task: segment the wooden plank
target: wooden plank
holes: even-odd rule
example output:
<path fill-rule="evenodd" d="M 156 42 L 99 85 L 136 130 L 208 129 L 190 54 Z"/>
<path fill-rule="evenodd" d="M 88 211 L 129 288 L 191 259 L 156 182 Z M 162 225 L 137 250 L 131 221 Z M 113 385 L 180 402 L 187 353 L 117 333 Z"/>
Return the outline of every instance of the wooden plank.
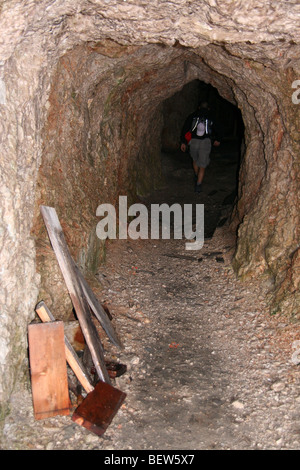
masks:
<path fill-rule="evenodd" d="M 77 265 L 74 263 L 76 271 L 84 293 L 93 313 L 98 320 L 112 342 L 118 347 L 122 348 L 123 346 L 121 342 L 113 328 L 107 314 L 90 287 L 80 271 Z"/>
<path fill-rule="evenodd" d="M 61 270 L 68 290 L 84 336 L 87 344 L 90 350 L 91 354 L 99 379 L 110 384 L 110 379 L 105 364 L 103 348 L 96 328 L 91 317 L 90 308 L 83 291 L 81 284 L 78 279 L 76 271 L 74 267 L 74 262 L 69 251 L 60 223 L 54 208 L 45 206 L 41 206 L 40 208 L 47 230 L 52 247 L 56 255 L 57 260 Z"/>
<path fill-rule="evenodd" d="M 91 392 L 94 388 L 89 379 L 87 372 L 84 367 L 81 363 L 74 349 L 65 334 L 64 336 L 65 350 L 66 359 L 70 367 L 71 367 L 77 378 L 87 393 Z M 56 320 L 53 315 L 43 300 L 37 304 L 36 309 L 35 309 L 40 318 L 44 322 L 52 322 Z"/>
<path fill-rule="evenodd" d="M 94 391 L 90 393 L 76 409 L 72 416 L 72 420 L 78 424 L 86 428 L 90 431 L 100 436 L 104 433 L 124 401 L 126 397 L 126 394 L 111 386 L 103 382 L 98 382 L 95 387 Z"/>
<path fill-rule="evenodd" d="M 36 420 L 48 418 L 57 415 L 70 415 L 70 402 L 68 390 L 68 383 L 64 344 L 64 331 L 63 322 L 58 321 L 44 324 L 32 324 L 28 326 L 28 336 L 30 367 L 33 399 L 34 415 Z"/>

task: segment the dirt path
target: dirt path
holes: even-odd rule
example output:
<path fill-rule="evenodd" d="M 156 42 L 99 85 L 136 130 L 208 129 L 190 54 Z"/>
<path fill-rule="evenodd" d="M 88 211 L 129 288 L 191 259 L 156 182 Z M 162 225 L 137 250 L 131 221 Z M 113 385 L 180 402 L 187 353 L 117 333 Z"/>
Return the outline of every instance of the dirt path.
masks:
<path fill-rule="evenodd" d="M 291 360 L 296 340 L 300 339 L 299 325 L 290 324 L 285 317 L 271 317 L 266 309 L 265 287 L 254 282 L 243 284 L 235 278 L 229 263 L 234 243 L 224 226 L 218 228 L 212 238 L 208 238 L 200 253 L 185 250 L 185 240 L 135 240 L 117 241 L 109 245 L 107 262 L 98 273 L 101 301 L 107 305 L 113 318 L 113 322 L 124 344 L 122 352 L 105 342 L 108 358 L 125 363 L 128 368 L 127 373 L 116 379 L 115 385 L 127 393 L 127 399 L 103 437 L 99 438 L 72 422 L 69 417 L 52 418 L 43 422 L 35 422 L 32 413 L 30 390 L 20 391 L 12 397 L 12 413 L 5 422 L 1 448 L 9 449 L 189 450 L 214 449 L 299 449 L 300 429 L 299 367 Z M 206 211 L 206 235 L 210 236 L 217 221 L 225 215 L 228 208 L 222 201 L 234 191 L 235 159 L 228 156 L 216 154 L 207 176 L 203 194 L 194 195 L 190 163 L 181 153 L 176 160 L 165 159 L 168 172 L 168 187 L 155 194 L 149 202 L 204 202 Z"/>

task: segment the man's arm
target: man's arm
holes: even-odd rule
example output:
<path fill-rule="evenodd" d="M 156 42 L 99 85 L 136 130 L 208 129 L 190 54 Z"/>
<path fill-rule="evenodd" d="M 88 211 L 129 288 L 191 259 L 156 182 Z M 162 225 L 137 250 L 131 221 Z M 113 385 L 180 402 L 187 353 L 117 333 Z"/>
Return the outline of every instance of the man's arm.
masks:
<path fill-rule="evenodd" d="M 187 147 L 187 143 L 185 136 L 186 133 L 191 130 L 193 115 L 190 115 L 186 120 L 182 128 L 180 136 L 181 147 L 180 147 L 183 152 L 185 152 Z"/>

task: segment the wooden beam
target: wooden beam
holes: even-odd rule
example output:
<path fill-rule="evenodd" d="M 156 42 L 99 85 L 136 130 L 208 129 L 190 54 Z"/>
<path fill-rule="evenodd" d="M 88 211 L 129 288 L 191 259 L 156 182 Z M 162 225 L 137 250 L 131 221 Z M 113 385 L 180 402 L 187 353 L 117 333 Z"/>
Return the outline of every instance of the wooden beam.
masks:
<path fill-rule="evenodd" d="M 70 400 L 68 390 L 68 383 L 66 362 L 64 344 L 64 329 L 63 322 L 42 323 L 28 325 L 28 337 L 29 353 L 34 415 L 36 420 L 48 418 L 57 415 L 70 415 Z"/>
<path fill-rule="evenodd" d="M 48 235 L 64 278 L 68 290 L 79 322 L 88 347 L 89 347 L 94 365 L 100 380 L 110 384 L 110 379 L 105 364 L 103 348 L 96 328 L 91 317 L 90 307 L 86 299 L 80 282 L 77 275 L 77 272 L 74 267 L 74 261 L 70 253 L 55 209 L 47 206 L 41 206 L 40 209 L 47 229 Z"/>
<path fill-rule="evenodd" d="M 121 342 L 113 328 L 107 314 L 90 287 L 80 271 L 77 265 L 74 263 L 76 271 L 84 293 L 93 313 L 98 320 L 112 342 L 117 346 L 121 348 L 123 347 Z"/>
<path fill-rule="evenodd" d="M 94 388 L 90 381 L 87 373 L 84 367 L 81 363 L 74 349 L 65 334 L 64 336 L 65 350 L 66 359 L 69 365 L 73 371 L 79 381 L 87 393 L 91 392 Z M 40 319 L 44 322 L 52 322 L 56 320 L 43 300 L 37 304 L 35 309 Z"/>

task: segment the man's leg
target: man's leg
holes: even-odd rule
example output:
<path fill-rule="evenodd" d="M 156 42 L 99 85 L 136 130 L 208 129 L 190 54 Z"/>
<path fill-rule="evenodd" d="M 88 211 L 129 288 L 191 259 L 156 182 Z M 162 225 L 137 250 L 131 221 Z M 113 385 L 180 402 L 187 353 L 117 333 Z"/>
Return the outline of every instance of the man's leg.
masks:
<path fill-rule="evenodd" d="M 194 160 L 193 161 L 193 167 L 196 179 L 197 181 L 198 177 L 199 168 L 198 166 Z"/>
<path fill-rule="evenodd" d="M 193 167 L 195 175 L 195 191 L 197 192 L 201 192 L 201 184 L 204 177 L 205 169 L 205 168 L 200 166 L 199 163 L 200 155 L 202 144 L 201 142 L 196 140 L 196 141 L 192 140 L 191 142 L 190 149 L 191 156 L 193 160 Z"/>
<path fill-rule="evenodd" d="M 197 183 L 202 183 L 204 176 L 205 172 L 205 168 L 203 167 L 198 167 L 198 166 L 193 160 L 193 166 L 196 178 Z"/>
<path fill-rule="evenodd" d="M 193 160 L 193 166 L 195 174 L 195 181 L 196 179 L 195 190 L 196 192 L 200 192 L 201 190 L 201 186 L 204 176 L 205 172 L 205 168 L 201 167 L 199 167 Z"/>
<path fill-rule="evenodd" d="M 205 172 L 205 168 L 204 167 L 200 167 L 198 172 L 197 183 L 197 184 L 201 184 L 203 180 Z"/>
<path fill-rule="evenodd" d="M 202 190 L 202 181 L 204 177 L 205 169 L 206 168 L 200 167 L 199 168 L 198 172 L 197 181 L 195 187 L 195 192 L 196 192 L 200 193 Z"/>
<path fill-rule="evenodd" d="M 208 165 L 210 160 L 211 142 L 208 138 L 200 142 L 200 144 L 198 150 L 198 158 L 197 162 L 199 167 L 197 175 L 197 185 L 196 190 L 197 192 L 201 192 L 201 187 L 204 177 L 206 168 Z"/>

